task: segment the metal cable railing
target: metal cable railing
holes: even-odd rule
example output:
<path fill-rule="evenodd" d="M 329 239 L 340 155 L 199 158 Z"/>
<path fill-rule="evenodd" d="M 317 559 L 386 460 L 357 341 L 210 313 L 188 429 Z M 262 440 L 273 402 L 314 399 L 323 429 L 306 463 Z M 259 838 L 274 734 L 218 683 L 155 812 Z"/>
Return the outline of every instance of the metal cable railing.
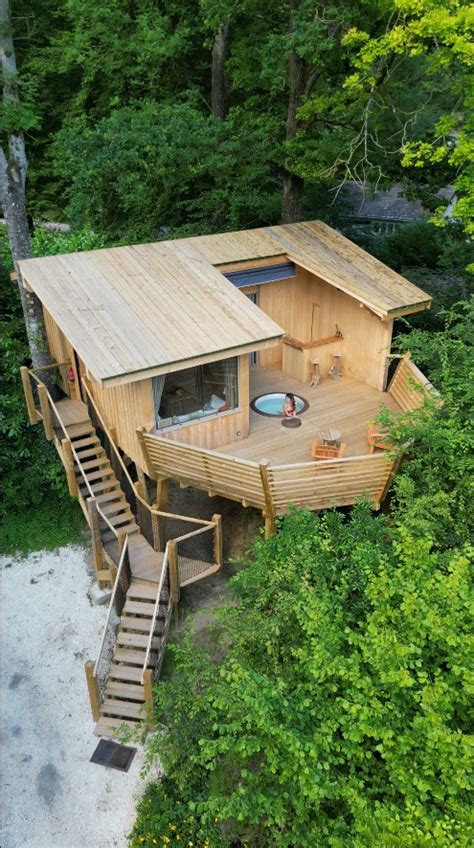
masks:
<path fill-rule="evenodd" d="M 149 635 L 142 669 L 141 682 L 143 686 L 144 680 L 144 675 L 147 668 L 151 651 L 152 642 L 156 626 L 156 622 L 160 605 L 161 596 L 163 588 L 165 577 L 167 577 L 168 571 L 169 543 L 167 543 L 164 555 L 161 575 L 151 621 Z"/>
<path fill-rule="evenodd" d="M 125 569 L 128 553 L 128 535 L 126 535 L 119 560 L 117 572 L 109 604 L 106 621 L 104 627 L 97 657 L 92 674 L 104 683 L 108 675 L 115 641 L 115 633 L 120 620 L 120 615 L 116 607 L 116 603 L 118 594 L 122 589 L 121 584 Z"/>

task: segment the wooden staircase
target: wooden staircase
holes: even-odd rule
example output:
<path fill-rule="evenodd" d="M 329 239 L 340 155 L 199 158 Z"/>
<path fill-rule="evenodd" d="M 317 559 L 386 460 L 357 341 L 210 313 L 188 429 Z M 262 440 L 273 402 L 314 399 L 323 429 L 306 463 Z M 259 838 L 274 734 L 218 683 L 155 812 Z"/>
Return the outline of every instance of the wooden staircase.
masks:
<path fill-rule="evenodd" d="M 179 598 L 179 588 L 211 575 L 220 569 L 221 552 L 213 564 L 180 556 L 178 567 L 177 540 L 168 544 L 173 546 L 174 584 L 169 575 L 169 563 L 165 564 L 165 554 L 155 550 L 143 536 L 107 454 L 100 441 L 85 404 L 65 398 L 57 402 L 53 408 L 60 417 L 60 426 L 55 422 L 55 444 L 67 470 L 70 492 L 76 494 L 89 523 L 93 537 L 97 534 L 102 553 L 108 561 L 113 576 L 116 572 L 117 564 L 126 550 L 128 561 L 128 577 L 122 592 L 126 589 L 124 606 L 122 593 L 119 608 L 120 622 L 113 644 L 113 651 L 108 674 L 104 673 L 100 687 L 97 676 L 97 663 L 88 684 L 93 680 L 94 698 L 95 735 L 113 738 L 120 727 L 136 730 L 148 719 L 147 712 L 151 702 L 151 674 L 143 676 L 144 668 L 152 670 L 156 680 L 160 670 L 173 603 Z M 108 652 L 112 649 L 113 632 L 106 629 L 112 623 L 110 607 L 99 658 L 109 632 Z M 63 441 L 65 433 L 70 444 L 68 462 Z M 187 538 L 206 529 L 200 526 L 198 530 L 186 534 L 181 538 Z M 216 523 L 201 521 L 210 529 L 216 531 Z M 112 591 L 114 596 L 120 581 L 118 574 Z M 88 511 L 92 500 L 95 517 L 94 521 Z M 146 657 L 151 634 L 151 650 Z M 120 547 L 126 539 L 125 549 Z"/>
<path fill-rule="evenodd" d="M 113 738 L 119 727 L 136 730 L 146 718 L 145 693 L 141 680 L 147 645 L 157 592 L 157 584 L 150 581 L 133 578 L 128 589 L 119 627 L 99 718 L 94 731 L 97 736 Z M 156 668 L 162 658 L 165 639 L 165 628 L 169 597 L 167 591 L 162 591 L 160 606 L 152 642 L 152 652 L 149 656 L 148 668 Z"/>

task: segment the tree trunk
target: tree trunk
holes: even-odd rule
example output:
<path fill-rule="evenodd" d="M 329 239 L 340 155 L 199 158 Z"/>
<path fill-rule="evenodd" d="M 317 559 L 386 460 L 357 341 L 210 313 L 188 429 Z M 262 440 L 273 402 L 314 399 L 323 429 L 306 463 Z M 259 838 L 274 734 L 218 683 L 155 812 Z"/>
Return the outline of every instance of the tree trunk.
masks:
<path fill-rule="evenodd" d="M 218 27 L 212 51 L 212 69 L 211 92 L 211 106 L 213 116 L 221 120 L 225 119 L 227 111 L 227 92 L 225 74 L 225 62 L 227 51 L 229 27 L 229 23 L 221 22 Z"/>
<path fill-rule="evenodd" d="M 295 137 L 298 129 L 297 111 L 299 107 L 304 85 L 304 63 L 293 48 L 290 54 L 288 63 L 289 79 L 289 96 L 286 129 L 286 142 L 292 141 Z M 289 170 L 289 164 L 288 159 L 285 164 L 285 169 L 282 194 L 282 204 L 281 223 L 290 223 L 301 220 L 304 183 L 302 179 Z M 299 0 L 293 0 L 291 7 L 292 14 L 300 5 Z M 289 31 L 294 32 L 292 19 Z"/>
<path fill-rule="evenodd" d="M 42 306 L 35 294 L 27 291 L 23 286 L 18 261 L 32 256 L 25 199 L 25 185 L 28 164 L 26 154 L 23 133 L 18 130 L 9 132 L 7 153 L 0 147 L 0 200 L 6 224 L 21 300 L 32 362 L 35 368 L 50 363 Z M 2 73 L 4 102 L 14 106 L 19 104 L 17 81 L 17 72 L 8 0 L 0 0 L 0 62 Z"/>

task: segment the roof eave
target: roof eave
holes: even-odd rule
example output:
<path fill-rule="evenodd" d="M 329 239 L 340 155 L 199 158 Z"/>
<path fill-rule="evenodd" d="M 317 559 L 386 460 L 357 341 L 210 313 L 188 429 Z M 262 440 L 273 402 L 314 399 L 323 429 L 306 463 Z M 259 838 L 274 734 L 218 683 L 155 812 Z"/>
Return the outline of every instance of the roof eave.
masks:
<path fill-rule="evenodd" d="M 258 341 L 253 341 L 231 348 L 172 362 L 168 362 L 158 366 L 153 366 L 133 372 L 95 378 L 103 387 L 110 387 L 152 378 L 158 376 L 179 371 L 209 362 L 218 361 L 236 356 L 274 347 L 279 343 L 284 334 L 283 330 L 280 334 Z"/>

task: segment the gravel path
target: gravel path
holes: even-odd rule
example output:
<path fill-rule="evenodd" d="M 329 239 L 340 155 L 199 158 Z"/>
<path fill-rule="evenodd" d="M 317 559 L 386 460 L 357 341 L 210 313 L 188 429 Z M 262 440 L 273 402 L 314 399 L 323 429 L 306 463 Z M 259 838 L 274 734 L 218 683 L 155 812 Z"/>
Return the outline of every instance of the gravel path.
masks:
<path fill-rule="evenodd" d="M 124 774 L 88 762 L 99 740 L 94 736 L 84 670 L 85 659 L 95 659 L 107 608 L 92 606 L 86 594 L 92 578 L 87 573 L 89 555 L 86 548 L 70 546 L 51 552 L 34 553 L 25 559 L 0 558 L 2 585 L 2 737 L 3 829 L 2 848 L 127 848 L 126 836 L 133 824 L 136 798 L 145 788 L 139 773 L 144 759 L 139 750 L 128 773 Z"/>

